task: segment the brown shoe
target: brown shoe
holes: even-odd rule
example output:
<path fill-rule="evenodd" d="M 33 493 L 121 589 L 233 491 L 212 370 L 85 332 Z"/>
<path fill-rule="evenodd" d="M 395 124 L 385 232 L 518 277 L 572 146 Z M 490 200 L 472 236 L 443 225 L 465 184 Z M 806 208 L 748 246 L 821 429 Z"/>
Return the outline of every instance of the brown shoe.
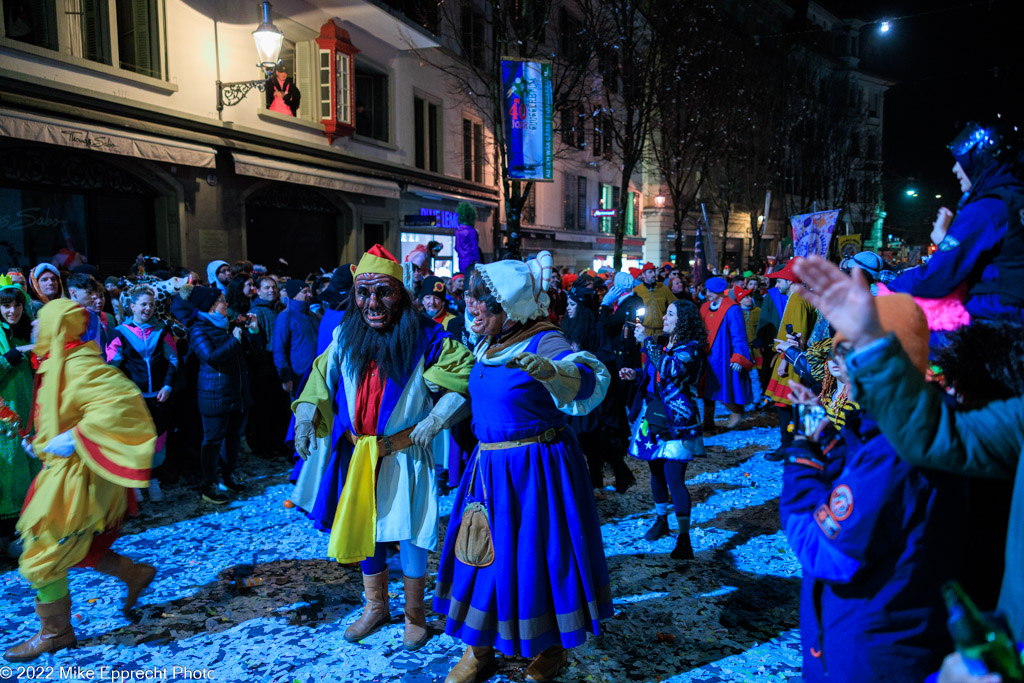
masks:
<path fill-rule="evenodd" d="M 492 647 L 480 647 L 468 646 L 459 661 L 445 679 L 444 683 L 476 683 L 489 677 L 495 668 L 494 651 Z"/>
<path fill-rule="evenodd" d="M 46 653 L 53 653 L 65 648 L 77 646 L 77 639 L 70 622 L 71 616 L 71 602 L 69 594 L 52 603 L 41 603 L 36 599 L 35 609 L 40 621 L 40 631 L 30 639 L 6 651 L 4 657 L 8 662 L 29 662 Z"/>
<path fill-rule="evenodd" d="M 109 550 L 95 565 L 95 569 L 104 574 L 115 577 L 126 584 L 127 592 L 122 609 L 122 614 L 126 617 L 130 617 L 130 611 L 135 605 L 142 592 L 149 586 L 156 574 L 156 568 L 148 564 L 135 562 L 129 558 Z"/>
<path fill-rule="evenodd" d="M 553 680 L 567 663 L 567 651 L 559 644 L 548 648 L 532 659 L 526 670 L 526 681 L 544 682 Z"/>
<path fill-rule="evenodd" d="M 427 628 L 424 603 L 425 577 L 415 578 L 405 577 L 404 582 L 405 604 L 404 616 L 405 622 L 403 645 L 407 651 L 416 651 L 423 647 L 430 638 L 430 633 Z"/>
<path fill-rule="evenodd" d="M 366 603 L 362 615 L 345 631 L 344 638 L 350 642 L 357 642 L 378 630 L 390 622 L 390 614 L 388 604 L 388 572 L 386 568 L 381 573 L 370 575 L 363 574 L 363 582 L 366 599 Z"/>

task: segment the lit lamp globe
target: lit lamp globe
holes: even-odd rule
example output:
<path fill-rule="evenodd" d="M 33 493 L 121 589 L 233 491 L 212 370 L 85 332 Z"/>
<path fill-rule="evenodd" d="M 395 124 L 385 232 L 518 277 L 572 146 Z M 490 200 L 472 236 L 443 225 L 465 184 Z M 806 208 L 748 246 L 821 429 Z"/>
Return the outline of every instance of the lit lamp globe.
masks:
<path fill-rule="evenodd" d="M 658 208 L 663 208 L 665 205 L 666 199 L 664 195 L 658 194 L 654 199 L 655 206 Z"/>
<path fill-rule="evenodd" d="M 252 34 L 260 60 L 260 66 L 269 74 L 277 65 L 284 38 L 283 33 L 272 23 L 270 14 L 271 4 L 265 1 L 262 5 L 263 18 L 261 24 Z"/>

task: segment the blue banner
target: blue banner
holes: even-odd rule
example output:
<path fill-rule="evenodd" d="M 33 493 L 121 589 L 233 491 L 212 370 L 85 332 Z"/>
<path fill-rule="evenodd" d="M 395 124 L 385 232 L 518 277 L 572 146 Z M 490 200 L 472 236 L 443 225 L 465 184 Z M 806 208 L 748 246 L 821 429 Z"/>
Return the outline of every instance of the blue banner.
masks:
<path fill-rule="evenodd" d="M 502 59 L 502 84 L 506 146 L 506 160 L 509 178 L 513 180 L 553 181 L 553 133 L 552 129 L 553 101 L 550 63 Z"/>

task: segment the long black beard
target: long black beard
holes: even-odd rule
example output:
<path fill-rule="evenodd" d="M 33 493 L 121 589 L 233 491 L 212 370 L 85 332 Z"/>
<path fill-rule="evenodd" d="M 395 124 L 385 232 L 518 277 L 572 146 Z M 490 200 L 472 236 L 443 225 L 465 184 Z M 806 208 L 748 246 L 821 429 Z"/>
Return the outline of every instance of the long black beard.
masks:
<path fill-rule="evenodd" d="M 375 330 L 366 323 L 359 309 L 350 298 L 340 325 L 338 353 L 343 361 L 358 369 L 360 383 L 364 378 L 372 360 L 384 375 L 392 381 L 403 382 L 409 377 L 416 361 L 414 353 L 420 330 L 419 318 L 405 296 L 392 310 L 392 325 L 385 330 Z"/>

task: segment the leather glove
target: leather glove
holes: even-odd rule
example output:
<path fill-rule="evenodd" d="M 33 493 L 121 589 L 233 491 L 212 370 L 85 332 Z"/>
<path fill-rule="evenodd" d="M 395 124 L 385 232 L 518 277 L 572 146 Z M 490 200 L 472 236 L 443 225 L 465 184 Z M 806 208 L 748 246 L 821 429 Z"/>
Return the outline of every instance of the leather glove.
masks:
<path fill-rule="evenodd" d="M 43 451 L 64 458 L 68 457 L 75 452 L 75 441 L 71 430 L 69 430 L 53 438 L 44 446 Z"/>
<path fill-rule="evenodd" d="M 529 352 L 522 352 L 506 363 L 506 367 L 518 369 L 527 373 L 530 377 L 539 381 L 543 381 L 553 378 L 556 374 L 556 370 L 554 365 L 550 360 Z"/>
<path fill-rule="evenodd" d="M 310 447 L 316 437 L 316 431 L 313 422 L 317 408 L 312 404 L 308 403 L 300 403 L 295 411 L 296 422 L 295 429 L 295 446 L 296 452 L 304 461 L 310 456 Z"/>
<path fill-rule="evenodd" d="M 410 434 L 410 438 L 415 445 L 426 450 L 430 449 L 434 438 L 441 430 L 443 425 L 441 418 L 433 414 L 428 414 L 425 418 L 418 422 Z"/>

